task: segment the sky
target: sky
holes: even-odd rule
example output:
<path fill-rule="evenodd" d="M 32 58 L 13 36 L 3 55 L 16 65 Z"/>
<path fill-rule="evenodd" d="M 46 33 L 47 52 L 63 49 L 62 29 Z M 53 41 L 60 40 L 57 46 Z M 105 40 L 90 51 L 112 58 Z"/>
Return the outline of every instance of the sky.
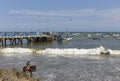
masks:
<path fill-rule="evenodd" d="M 0 32 L 5 31 L 7 32 L 10 31 L 14 32 L 18 31 L 22 32 L 20 31 L 41 31 L 39 32 L 48 31 L 46 32 L 53 31 L 58 31 L 81 32 L 120 32 L 120 0 L 0 0 Z"/>

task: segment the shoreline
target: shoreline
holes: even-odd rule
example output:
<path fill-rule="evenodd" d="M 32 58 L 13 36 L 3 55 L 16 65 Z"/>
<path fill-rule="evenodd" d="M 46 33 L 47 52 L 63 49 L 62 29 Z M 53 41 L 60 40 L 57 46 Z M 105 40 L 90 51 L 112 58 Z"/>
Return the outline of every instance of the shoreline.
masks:
<path fill-rule="evenodd" d="M 19 69 L 15 68 L 11 69 L 1 69 L 0 67 L 0 81 L 41 81 L 39 79 L 34 77 L 30 77 L 30 76 Z"/>

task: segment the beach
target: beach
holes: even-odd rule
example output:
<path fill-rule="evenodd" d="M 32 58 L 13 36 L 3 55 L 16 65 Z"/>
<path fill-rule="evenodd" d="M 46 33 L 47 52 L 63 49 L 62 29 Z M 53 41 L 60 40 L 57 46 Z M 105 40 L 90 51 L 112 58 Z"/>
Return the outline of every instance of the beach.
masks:
<path fill-rule="evenodd" d="M 109 37 L 105 38 L 102 37 L 98 39 L 93 40 L 93 38 L 88 38 L 87 34 L 82 33 L 81 35 L 81 32 L 79 36 L 72 36 L 72 40 L 70 41 L 59 43 L 61 42 L 54 41 L 51 43 L 46 43 L 40 44 L 38 43 L 30 45 L 25 44 L 22 46 L 16 46 L 12 47 L 8 46 L 3 48 L 4 47 L 1 47 L 0 51 L 0 68 L 7 68 L 5 69 L 17 68 L 21 70 L 25 65 L 28 60 L 31 62 L 31 65 L 36 65 L 37 69 L 36 72 L 33 72 L 33 77 L 37 77 L 42 79 L 39 81 L 119 81 L 120 77 L 120 62 L 119 64 L 120 58 L 120 50 L 119 45 L 120 47 L 120 41 L 115 38 L 110 34 L 109 33 Z"/>

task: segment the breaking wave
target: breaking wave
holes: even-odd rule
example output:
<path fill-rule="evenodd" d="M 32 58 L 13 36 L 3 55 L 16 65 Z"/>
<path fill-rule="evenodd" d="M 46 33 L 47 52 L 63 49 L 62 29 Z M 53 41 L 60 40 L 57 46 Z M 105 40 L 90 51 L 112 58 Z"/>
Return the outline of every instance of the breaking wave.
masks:
<path fill-rule="evenodd" d="M 1 48 L 1 53 L 32 53 L 34 51 L 32 49 L 26 48 L 3 48 L 2 50 Z"/>
<path fill-rule="evenodd" d="M 96 55 L 107 54 L 120 55 L 120 50 L 116 50 L 108 49 L 102 46 L 99 46 L 101 47 L 87 49 L 81 48 L 83 49 L 73 48 L 53 48 L 39 49 L 25 48 L 19 48 L 21 47 L 15 48 L 1 48 L 0 51 L 2 54 L 10 54 L 14 55 L 17 54 L 21 55 L 28 54 L 39 54 L 52 55 L 65 56 L 69 56 L 73 55 L 71 56 L 86 55 Z"/>

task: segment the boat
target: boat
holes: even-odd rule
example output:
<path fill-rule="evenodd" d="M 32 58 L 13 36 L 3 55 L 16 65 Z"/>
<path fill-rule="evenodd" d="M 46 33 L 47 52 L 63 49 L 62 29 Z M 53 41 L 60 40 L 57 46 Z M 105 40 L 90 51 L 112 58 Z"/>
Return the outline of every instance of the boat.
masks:
<path fill-rule="evenodd" d="M 68 35 L 58 35 L 56 38 L 57 41 L 63 41 L 61 42 L 70 41 L 72 40 L 72 37 Z"/>
<path fill-rule="evenodd" d="M 57 41 L 63 41 L 63 37 L 60 35 L 59 34 L 56 38 Z"/>
<path fill-rule="evenodd" d="M 67 37 L 63 38 L 63 40 L 71 41 L 72 39 L 72 37 Z"/>

